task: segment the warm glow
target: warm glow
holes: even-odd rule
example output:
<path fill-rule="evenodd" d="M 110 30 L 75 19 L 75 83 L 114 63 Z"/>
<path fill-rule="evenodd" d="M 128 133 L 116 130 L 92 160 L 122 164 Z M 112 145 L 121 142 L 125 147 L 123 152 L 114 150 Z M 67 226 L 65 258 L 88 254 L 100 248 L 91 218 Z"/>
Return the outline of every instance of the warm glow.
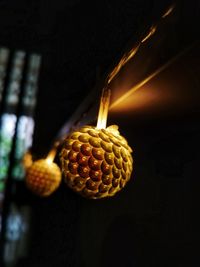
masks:
<path fill-rule="evenodd" d="M 171 5 L 163 15 L 162 18 L 164 18 L 171 14 L 174 9 L 175 5 L 172 5 L 172 7 Z"/>
<path fill-rule="evenodd" d="M 148 33 L 147 34 L 142 40 L 141 43 L 143 43 L 149 39 L 156 31 L 157 26 L 156 28 L 156 26 L 151 26 Z"/>
<path fill-rule="evenodd" d="M 178 55 L 178 56 L 174 58 L 161 67 L 151 74 L 146 78 L 134 86 L 125 93 L 120 97 L 113 103 L 111 104 L 110 109 L 110 110 L 114 108 L 118 105 L 124 101 L 134 93 L 142 87 L 159 74 L 163 71 L 177 59 L 180 55 Z"/>
<path fill-rule="evenodd" d="M 137 47 L 132 48 L 129 52 L 124 54 L 120 61 L 117 65 L 109 75 L 108 78 L 108 84 L 110 83 L 119 72 L 124 65 L 135 55 L 138 50 L 140 45 L 135 46 Z"/>
<path fill-rule="evenodd" d="M 157 29 L 157 25 L 152 25 L 149 30 L 147 34 L 141 38 L 139 42 L 129 51 L 125 53 L 122 57 L 119 62 L 110 73 L 108 76 L 107 80 L 107 84 L 108 86 L 111 82 L 116 76 L 120 71 L 123 66 L 131 59 L 135 56 L 137 52 L 141 45 L 149 39 L 155 33 Z M 161 19 L 165 19 L 167 16 L 171 14 L 174 9 L 175 5 L 173 5 L 169 7 L 162 16 Z"/>
<path fill-rule="evenodd" d="M 99 112 L 98 117 L 97 124 L 96 128 L 99 129 L 104 129 L 106 128 L 108 112 L 110 100 L 110 92 L 111 94 L 110 90 L 106 89 L 104 89 L 101 97 L 100 104 Z"/>
<path fill-rule="evenodd" d="M 157 26 L 151 26 L 148 32 L 142 39 L 139 43 L 139 44 L 135 46 L 129 51 L 124 54 L 121 59 L 117 65 L 108 76 L 108 80 L 107 83 L 109 84 L 116 76 L 124 65 L 131 59 L 135 56 L 137 52 L 140 47 L 140 45 L 150 38 L 156 31 Z"/>
<path fill-rule="evenodd" d="M 46 159 L 47 163 L 50 164 L 53 162 L 56 154 L 56 149 L 52 149 L 49 153 Z"/>
<path fill-rule="evenodd" d="M 137 52 L 140 47 L 140 45 L 150 38 L 156 31 L 156 26 L 151 26 L 148 33 L 144 36 L 137 46 L 133 47 L 132 49 L 123 55 L 121 59 L 117 65 L 112 71 L 109 75 L 108 78 L 108 84 L 114 79 L 121 69 L 127 62 L 135 56 Z"/>

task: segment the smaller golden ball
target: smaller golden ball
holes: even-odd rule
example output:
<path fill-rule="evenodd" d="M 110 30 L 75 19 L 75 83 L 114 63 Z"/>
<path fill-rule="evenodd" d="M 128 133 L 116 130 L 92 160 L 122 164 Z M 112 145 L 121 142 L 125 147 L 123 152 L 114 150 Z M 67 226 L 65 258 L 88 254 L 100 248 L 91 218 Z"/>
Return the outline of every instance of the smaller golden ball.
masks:
<path fill-rule="evenodd" d="M 56 163 L 48 162 L 48 160 L 46 159 L 41 159 L 36 161 L 28 168 L 26 176 L 26 184 L 29 189 L 34 193 L 42 197 L 48 196 L 54 192 L 58 187 L 60 185 L 61 179 L 61 173 L 60 169 L 57 165 Z"/>

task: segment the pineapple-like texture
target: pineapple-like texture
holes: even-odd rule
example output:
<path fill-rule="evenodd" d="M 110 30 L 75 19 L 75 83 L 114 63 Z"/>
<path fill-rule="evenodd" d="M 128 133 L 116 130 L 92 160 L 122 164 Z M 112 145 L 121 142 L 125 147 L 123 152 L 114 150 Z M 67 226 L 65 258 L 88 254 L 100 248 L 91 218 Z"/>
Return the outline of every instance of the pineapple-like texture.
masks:
<path fill-rule="evenodd" d="M 70 188 L 76 192 L 87 198 L 96 199 L 112 196 L 124 187 L 129 180 L 131 175 L 133 160 L 131 154 L 132 150 L 128 145 L 126 139 L 119 134 L 117 125 L 113 125 L 101 130 L 91 126 L 85 126 L 73 132 L 65 139 L 60 155 L 61 168 L 65 181 Z"/>
<path fill-rule="evenodd" d="M 61 173 L 60 169 L 57 165 L 56 163 L 49 163 L 47 159 L 41 159 L 34 162 L 33 163 L 27 170 L 26 179 L 26 184 L 29 189 L 34 193 L 42 197 L 48 196 L 56 190 L 60 184 L 61 180 Z"/>

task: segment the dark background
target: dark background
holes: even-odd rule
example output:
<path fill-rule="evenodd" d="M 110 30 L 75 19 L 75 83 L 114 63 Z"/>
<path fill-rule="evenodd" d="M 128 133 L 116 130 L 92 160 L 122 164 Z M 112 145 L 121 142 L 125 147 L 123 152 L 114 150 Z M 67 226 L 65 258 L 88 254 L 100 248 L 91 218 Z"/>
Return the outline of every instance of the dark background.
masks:
<path fill-rule="evenodd" d="M 140 33 L 154 21 L 160 14 L 170 1 L 85 1 L 79 0 L 71 1 L 30 1 L 28 3 L 24 0 L 18 1 L 0 1 L 0 22 L 1 44 L 13 49 L 23 49 L 28 52 L 36 52 L 41 53 L 43 57 L 42 72 L 40 76 L 40 81 L 39 100 L 36 117 L 38 123 L 36 126 L 35 149 L 43 153 L 62 125 L 76 109 L 84 98 L 92 89 L 97 81 L 97 76 L 101 77 L 113 64 L 120 56 L 128 43 L 136 41 Z M 39 140 L 39 149 L 37 140 Z"/>
<path fill-rule="evenodd" d="M 29 255 L 17 264 L 21 267 L 50 267 L 79 266 L 83 267 L 118 266 L 147 266 L 162 267 L 166 266 L 187 267 L 200 266 L 199 251 L 199 240 L 200 236 L 198 216 L 199 208 L 199 136 L 199 111 L 192 113 L 182 114 L 174 120 L 169 114 L 165 114 L 165 120 L 156 120 L 152 121 L 149 113 L 148 124 L 138 122 L 135 117 L 137 128 L 133 128 L 134 123 L 129 115 L 129 124 L 126 118 L 119 120 L 122 129 L 135 151 L 135 163 L 134 177 L 123 191 L 112 199 L 97 201 L 86 200 L 74 194 L 63 185 L 50 197 L 44 200 L 33 197 L 31 204 L 33 212 L 33 218 L 32 237 L 30 243 Z M 4 1 L 0 0 L 0 44 L 12 49 L 23 49 L 28 52 L 36 52 L 42 54 L 42 66 L 40 78 L 37 109 L 35 114 L 36 126 L 34 140 L 33 153 L 38 157 L 47 153 L 52 141 L 62 125 L 66 122 L 81 103 L 84 97 L 93 89 L 99 78 L 103 78 L 106 73 L 123 52 L 127 45 L 136 41 L 141 33 L 158 18 L 170 1 L 118 1 L 85 1 L 81 0 L 55 1 Z M 180 20 L 183 24 L 183 28 L 179 27 L 179 33 L 183 41 L 189 38 L 185 33 L 184 28 L 191 16 L 196 16 L 196 23 L 190 33 L 194 40 L 199 38 L 196 34 L 198 26 L 198 15 L 199 5 L 198 1 L 180 1 Z"/>

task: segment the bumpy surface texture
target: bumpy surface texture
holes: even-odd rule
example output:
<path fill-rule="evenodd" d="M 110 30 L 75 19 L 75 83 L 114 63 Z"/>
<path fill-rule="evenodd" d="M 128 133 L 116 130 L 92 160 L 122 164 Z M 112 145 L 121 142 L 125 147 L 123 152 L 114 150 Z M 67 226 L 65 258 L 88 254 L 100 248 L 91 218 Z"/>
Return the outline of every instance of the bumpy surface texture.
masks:
<path fill-rule="evenodd" d="M 48 196 L 55 191 L 58 187 L 61 181 L 61 173 L 59 167 L 54 163 L 48 163 L 46 159 L 41 159 L 36 161 L 28 168 L 26 178 L 26 183 L 28 188 L 34 193 L 40 196 Z"/>
<path fill-rule="evenodd" d="M 71 189 L 85 197 L 95 199 L 112 196 L 124 187 L 130 178 L 132 170 L 132 166 L 133 162 L 131 154 L 131 149 L 128 145 L 126 139 L 120 135 L 115 126 L 111 126 L 105 129 L 97 129 L 91 126 L 85 126 L 71 133 L 65 140 L 60 154 L 61 168 L 66 183 Z"/>

